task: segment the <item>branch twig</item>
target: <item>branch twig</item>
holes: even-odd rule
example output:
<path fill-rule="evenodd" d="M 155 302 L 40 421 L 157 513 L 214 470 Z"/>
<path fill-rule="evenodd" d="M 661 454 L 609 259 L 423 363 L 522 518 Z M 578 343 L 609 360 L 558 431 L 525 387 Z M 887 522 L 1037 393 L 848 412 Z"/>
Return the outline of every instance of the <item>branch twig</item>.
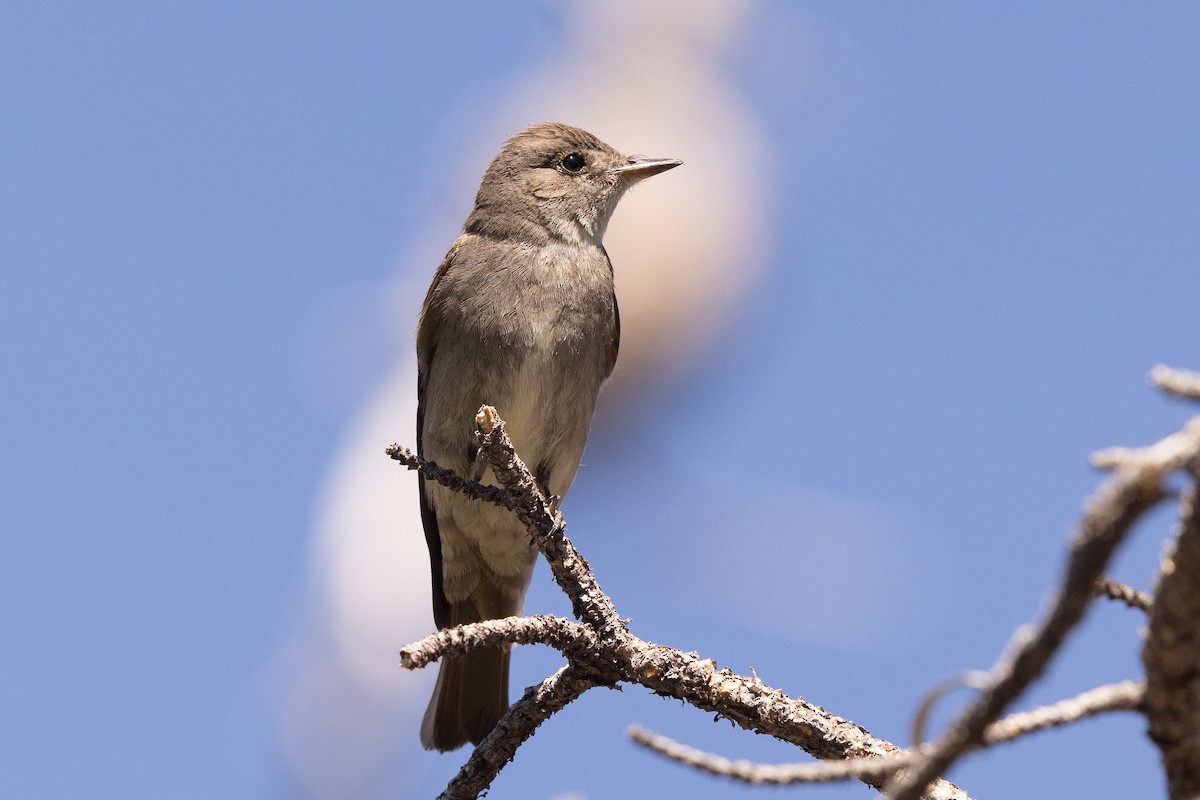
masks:
<path fill-rule="evenodd" d="M 882 782 L 900 770 L 915 763 L 920 755 L 904 750 L 893 756 L 807 764 L 758 764 L 743 760 L 736 761 L 686 746 L 635 725 L 628 732 L 633 741 L 663 756 L 712 774 L 751 784 L 788 784 L 859 780 L 871 783 Z M 1010 715 L 986 728 L 981 746 L 998 744 L 1038 731 L 1071 723 L 1087 717 L 1118 710 L 1137 710 L 1144 696 L 1144 685 L 1131 681 L 1103 686 L 1050 705 Z"/>
<path fill-rule="evenodd" d="M 477 416 L 480 450 L 494 473 L 514 502 L 513 510 L 528 529 L 539 549 L 548 562 L 555 580 L 572 602 L 573 611 L 578 618 L 593 624 L 601 638 L 621 638 L 625 633 L 625 627 L 608 596 L 604 593 L 586 561 L 566 536 L 565 521 L 557 509 L 551 507 L 531 473 L 518 456 L 505 429 L 505 424 L 493 407 L 483 406 Z"/>
<path fill-rule="evenodd" d="M 542 644 L 550 646 L 566 654 L 593 651 L 597 645 L 595 634 L 589 627 L 558 617 L 540 615 L 528 617 L 511 617 L 461 625 L 445 629 L 400 649 L 400 665 L 406 669 L 420 669 L 446 656 L 503 643 L 520 644 Z"/>
<path fill-rule="evenodd" d="M 1138 590 L 1127 584 L 1107 577 L 1103 577 L 1097 582 L 1096 589 L 1097 595 L 1121 602 L 1134 609 L 1149 612 L 1153 604 L 1153 596 L 1149 593 Z"/>
<path fill-rule="evenodd" d="M 406 466 L 409 470 L 418 471 L 425 477 L 464 495 L 470 498 L 492 503 L 511 510 L 515 507 L 513 498 L 501 489 L 495 487 L 464 479 L 452 470 L 441 466 L 434 462 L 412 453 L 409 449 L 394 443 L 385 448 L 385 453 L 394 460 Z"/>

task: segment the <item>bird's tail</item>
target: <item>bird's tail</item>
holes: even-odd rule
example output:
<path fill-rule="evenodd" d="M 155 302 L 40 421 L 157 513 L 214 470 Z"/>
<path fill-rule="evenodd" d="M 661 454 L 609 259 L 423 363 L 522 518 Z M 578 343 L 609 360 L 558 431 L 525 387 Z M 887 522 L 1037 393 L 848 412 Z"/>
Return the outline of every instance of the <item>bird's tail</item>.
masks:
<path fill-rule="evenodd" d="M 497 647 L 476 649 L 468 653 L 445 657 L 441 663 L 432 698 L 424 716 L 420 732 L 420 740 L 424 748 L 442 751 L 454 750 L 468 742 L 478 744 L 493 728 L 508 708 L 510 644 Z M 450 626 L 481 621 L 481 615 L 470 598 L 462 602 L 451 604 Z"/>

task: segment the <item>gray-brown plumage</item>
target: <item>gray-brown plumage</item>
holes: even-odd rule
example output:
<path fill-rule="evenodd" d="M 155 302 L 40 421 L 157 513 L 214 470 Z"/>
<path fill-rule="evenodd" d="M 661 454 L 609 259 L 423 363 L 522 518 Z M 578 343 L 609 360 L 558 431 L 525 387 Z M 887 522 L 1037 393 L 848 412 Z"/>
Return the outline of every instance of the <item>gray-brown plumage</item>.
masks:
<path fill-rule="evenodd" d="M 418 374 L 418 450 L 422 455 L 469 477 L 474 470 L 473 416 L 482 404 L 496 406 L 517 450 L 548 493 L 564 497 L 580 464 L 599 388 L 612 371 L 618 350 L 619 322 L 611 265 L 601 242 L 618 198 L 636 181 L 681 164 L 678 160 L 626 157 L 587 132 L 561 123 L 536 124 L 511 138 L 487 169 L 463 232 L 438 269 L 423 306 L 417 334 Z M 431 561 L 434 618 L 438 628 L 520 614 L 536 556 L 527 531 L 510 511 L 467 499 L 436 484 L 420 480 L 420 506 Z M 508 646 L 445 658 L 420 732 L 426 749 L 450 750 L 485 737 L 508 708 Z M 483 482 L 495 483 L 489 470 Z"/>

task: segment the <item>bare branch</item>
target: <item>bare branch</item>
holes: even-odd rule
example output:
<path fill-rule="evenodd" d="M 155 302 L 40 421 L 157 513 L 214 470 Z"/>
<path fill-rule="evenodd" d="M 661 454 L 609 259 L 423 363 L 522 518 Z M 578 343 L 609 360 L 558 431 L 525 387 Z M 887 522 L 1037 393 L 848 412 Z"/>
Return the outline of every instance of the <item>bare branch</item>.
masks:
<path fill-rule="evenodd" d="M 552 509 L 533 476 L 517 455 L 505 429 L 505 424 L 493 407 L 483 406 L 477 416 L 481 453 L 502 485 L 515 502 L 513 510 L 529 530 L 540 550 L 547 560 L 556 581 L 571 600 L 574 614 L 580 619 L 592 623 L 601 637 L 619 641 L 626 633 L 624 624 L 620 619 L 611 600 L 601 589 L 588 564 L 565 535 L 565 521 L 557 509 Z"/>
<path fill-rule="evenodd" d="M 859 780 L 875 785 L 916 762 L 920 754 L 899 750 L 891 756 L 809 764 L 759 764 L 743 760 L 734 761 L 722 756 L 698 750 L 634 725 L 628 733 L 635 742 L 663 756 L 712 774 L 751 784 L 788 784 Z M 1144 686 L 1131 680 L 1097 688 L 1047 706 L 1011 715 L 991 725 L 986 729 L 981 746 L 1005 742 L 1033 732 L 1059 726 L 1102 713 L 1120 710 L 1137 710 L 1144 695 Z"/>
<path fill-rule="evenodd" d="M 514 506 L 514 500 L 508 493 L 499 488 L 464 479 L 452 470 L 441 466 L 434 462 L 412 453 L 409 449 L 393 443 L 384 450 L 388 456 L 406 466 L 410 470 L 419 471 L 423 476 L 464 495 L 470 498 L 492 503 L 511 510 Z"/>
<path fill-rule="evenodd" d="M 1180 523 L 1176 540 L 1162 561 L 1143 656 L 1147 676 L 1146 709 L 1150 736 L 1160 750 L 1166 773 L 1169 795 L 1172 800 L 1200 797 L 1200 512 L 1197 508 L 1197 489 L 1194 485 L 1183 497 Z"/>
<path fill-rule="evenodd" d="M 1096 589 L 1097 595 L 1121 602 L 1132 608 L 1148 613 L 1153 603 L 1153 596 L 1149 593 L 1138 590 L 1126 584 L 1107 577 L 1103 577 L 1097 582 Z"/>
<path fill-rule="evenodd" d="M 400 665 L 407 670 L 420 669 L 446 656 L 503 643 L 522 644 L 545 644 L 565 653 L 581 649 L 594 650 L 597 646 L 596 636 L 590 628 L 568 620 L 552 616 L 541 615 L 529 617 L 509 617 L 447 628 L 400 649 Z"/>
<path fill-rule="evenodd" d="M 1200 421 L 1194 420 L 1184 430 L 1140 451 L 1126 451 L 1106 462 L 1119 469 L 1094 494 L 1072 542 L 1069 561 L 1049 613 L 1039 625 L 1018 629 L 1007 653 L 992 667 L 993 685 L 963 712 L 943 737 L 911 771 L 897 776 L 885 791 L 895 800 L 916 800 L 925 786 L 980 740 L 985 730 L 1042 672 L 1094 598 L 1094 588 L 1115 551 L 1137 519 L 1164 496 L 1160 479 L 1168 472 L 1179 467 L 1200 449 Z"/>
<path fill-rule="evenodd" d="M 803 764 L 758 764 L 743 760 L 734 761 L 722 756 L 693 748 L 634 725 L 627 731 L 633 741 L 667 758 L 721 777 L 726 777 L 749 784 L 789 784 L 858 780 L 877 785 L 897 770 L 913 761 L 913 754 L 900 750 L 893 756 L 851 759 L 840 761 Z"/>
<path fill-rule="evenodd" d="M 1125 681 L 1120 683 L 1104 685 L 1049 705 L 1010 715 L 988 726 L 983 737 L 983 744 L 990 745 L 1006 742 L 1036 731 L 1062 726 L 1082 719 L 1113 711 L 1136 711 L 1140 709 L 1145 693 L 1145 685 L 1134 681 Z"/>
<path fill-rule="evenodd" d="M 623 680 L 643 685 L 660 694 L 681 699 L 701 709 L 715 712 L 748 730 L 764 733 L 797 745 L 812 755 L 827 760 L 857 759 L 892 756 L 903 752 L 898 746 L 873 736 L 863 727 L 828 712 L 802 698 L 794 698 L 766 685 L 755 676 L 746 677 L 718 667 L 712 660 L 630 637 L 632 643 L 627 652 L 628 663 L 621 665 Z M 947 781 L 940 780 L 933 783 L 923 796 L 929 800 L 967 800 L 968 794 Z M 877 789 L 883 784 L 865 770 L 861 779 Z"/>
<path fill-rule="evenodd" d="M 564 667 L 537 686 L 529 688 L 520 700 L 513 705 L 493 730 L 478 746 L 443 793 L 439 795 L 439 800 L 470 800 L 477 797 L 488 788 L 504 766 L 511 761 L 520 745 L 530 738 L 540 724 L 595 685 L 592 681 L 582 678 L 574 668 L 569 665 Z"/>
<path fill-rule="evenodd" d="M 1149 378 L 1152 383 L 1170 394 L 1187 399 L 1200 400 L 1200 373 L 1168 367 L 1164 365 L 1157 365 L 1151 370 Z"/>

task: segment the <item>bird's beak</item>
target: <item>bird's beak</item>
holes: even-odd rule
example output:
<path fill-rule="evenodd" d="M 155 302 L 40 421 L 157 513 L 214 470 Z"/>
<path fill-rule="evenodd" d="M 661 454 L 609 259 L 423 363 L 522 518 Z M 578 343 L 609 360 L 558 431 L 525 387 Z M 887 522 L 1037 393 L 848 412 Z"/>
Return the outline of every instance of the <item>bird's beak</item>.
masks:
<path fill-rule="evenodd" d="M 628 163 L 615 167 L 612 171 L 629 184 L 637 182 L 645 178 L 652 176 L 681 165 L 683 161 L 676 159 L 657 159 L 636 155 L 630 157 Z"/>

